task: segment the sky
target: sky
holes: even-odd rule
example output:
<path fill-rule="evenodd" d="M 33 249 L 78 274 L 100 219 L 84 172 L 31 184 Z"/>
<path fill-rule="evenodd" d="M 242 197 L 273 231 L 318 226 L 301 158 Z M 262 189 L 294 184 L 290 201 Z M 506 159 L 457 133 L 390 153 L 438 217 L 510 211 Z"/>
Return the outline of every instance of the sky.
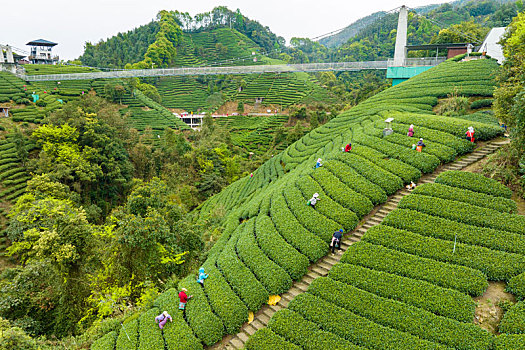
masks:
<path fill-rule="evenodd" d="M 244 15 L 270 28 L 275 33 L 288 41 L 291 37 L 305 37 L 312 38 L 345 27 L 358 19 L 379 11 L 388 11 L 402 5 L 414 7 L 437 3 L 450 2 L 446 0 L 372 0 L 368 1 L 350 0 L 263 0 L 259 1 L 247 0 L 195 0 L 191 1 L 167 0 L 56 0 L 50 1 L 32 0 L 18 1 L 0 0 L 0 44 L 6 44 L 28 51 L 27 42 L 37 39 L 44 39 L 59 43 L 53 50 L 63 61 L 78 58 L 83 52 L 85 42 L 95 43 L 108 38 L 120 32 L 125 32 L 151 21 L 160 10 L 177 10 L 181 12 L 188 12 L 192 15 L 209 11 L 217 6 L 226 6 L 232 10 L 239 8 Z"/>

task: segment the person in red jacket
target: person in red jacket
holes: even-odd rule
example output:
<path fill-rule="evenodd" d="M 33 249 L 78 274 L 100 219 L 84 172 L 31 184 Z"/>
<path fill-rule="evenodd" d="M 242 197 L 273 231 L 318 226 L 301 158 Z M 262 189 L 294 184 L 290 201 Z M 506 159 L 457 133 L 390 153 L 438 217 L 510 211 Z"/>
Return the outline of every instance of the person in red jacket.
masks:
<path fill-rule="evenodd" d="M 475 132 L 473 127 L 469 127 L 466 133 L 466 139 L 471 142 L 474 142 L 475 138 L 474 139 L 474 134 Z"/>
<path fill-rule="evenodd" d="M 345 152 L 350 152 L 352 148 L 351 143 L 348 143 L 345 148 L 344 151 Z"/>
<path fill-rule="evenodd" d="M 188 296 L 187 293 L 186 295 L 187 289 L 183 288 L 182 288 L 180 293 L 179 291 L 179 297 L 180 301 L 179 304 L 179 308 L 180 310 L 184 310 L 187 302 L 192 296 Z"/>

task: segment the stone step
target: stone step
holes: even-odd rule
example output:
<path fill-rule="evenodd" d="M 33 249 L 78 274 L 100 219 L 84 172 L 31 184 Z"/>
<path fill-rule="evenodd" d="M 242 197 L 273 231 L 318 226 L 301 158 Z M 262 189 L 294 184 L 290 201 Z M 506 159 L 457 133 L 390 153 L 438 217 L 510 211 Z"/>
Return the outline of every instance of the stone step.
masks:
<path fill-rule="evenodd" d="M 296 296 L 302 293 L 303 291 L 297 284 L 302 284 L 301 285 L 301 287 L 307 286 L 307 284 L 305 283 L 299 282 L 298 281 L 296 285 L 293 286 L 287 293 L 290 300 L 294 298 Z"/>
<path fill-rule="evenodd" d="M 333 267 L 334 263 L 329 263 L 321 262 L 317 264 L 319 266 L 326 269 L 326 270 L 330 270 Z"/>
<path fill-rule="evenodd" d="M 296 285 L 295 283 L 295 288 L 299 289 L 300 291 L 301 292 L 305 292 L 307 290 L 308 286 L 308 284 L 304 283 L 297 283 Z M 327 270 L 326 272 L 321 276 L 325 276 L 327 274 Z"/>
<path fill-rule="evenodd" d="M 241 331 L 241 332 L 238 333 L 237 336 L 244 344 L 249 338 L 249 335 Z"/>
<path fill-rule="evenodd" d="M 304 277 L 303 275 L 302 281 L 309 284 L 312 283 L 315 278 L 305 275 Z"/>
<path fill-rule="evenodd" d="M 257 316 L 250 325 L 257 329 L 265 327 L 265 323 L 264 325 L 258 318 Z"/>
<path fill-rule="evenodd" d="M 278 305 L 268 305 L 268 308 L 272 310 L 274 312 L 276 312 L 282 309 L 283 307 L 284 306 L 280 305 L 276 304 Z"/>
<path fill-rule="evenodd" d="M 330 256 L 326 256 L 323 260 L 327 263 L 333 265 L 339 262 L 338 261 L 338 260 Z"/>
<path fill-rule="evenodd" d="M 249 324 L 244 327 L 244 332 L 250 336 L 254 334 L 257 330 L 257 328 L 253 327 L 253 321 L 252 324 Z"/>
<path fill-rule="evenodd" d="M 312 270 L 317 272 L 322 275 L 320 276 L 324 276 L 328 273 L 328 269 L 325 268 L 321 266 L 317 265 L 316 265 L 312 267 Z M 298 288 L 300 288 L 299 286 Z"/>
<path fill-rule="evenodd" d="M 244 343 L 238 338 L 234 338 L 230 340 L 230 344 L 235 348 L 233 349 L 240 349 L 244 347 Z"/>
<path fill-rule="evenodd" d="M 263 327 L 267 325 L 270 318 L 270 317 L 263 313 L 259 314 L 258 314 L 257 318 L 259 319 L 263 326 Z"/>
<path fill-rule="evenodd" d="M 281 298 L 281 299 L 278 304 L 282 306 L 283 308 L 287 308 L 287 307 L 289 304 L 291 300 L 286 300 L 288 299 Z"/>

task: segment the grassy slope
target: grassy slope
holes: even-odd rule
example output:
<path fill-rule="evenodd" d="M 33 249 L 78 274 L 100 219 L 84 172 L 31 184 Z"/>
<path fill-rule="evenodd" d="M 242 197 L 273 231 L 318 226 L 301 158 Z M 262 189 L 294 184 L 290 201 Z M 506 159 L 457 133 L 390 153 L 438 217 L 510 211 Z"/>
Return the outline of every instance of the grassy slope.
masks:
<path fill-rule="evenodd" d="M 255 172 L 253 178 L 243 178 L 206 202 L 199 208 L 202 218 L 212 213 L 217 206 L 223 206 L 228 211 L 223 235 L 211 250 L 204 265 L 210 277 L 201 288 L 191 276 L 182 284 L 195 296 L 188 305 L 185 317 L 178 326 L 186 324 L 191 327 L 195 336 L 208 345 L 217 341 L 226 333 L 234 333 L 247 320 L 248 310 L 256 310 L 267 301 L 268 295 L 281 293 L 289 288 L 292 279 L 299 279 L 307 270 L 307 265 L 326 254 L 331 233 L 341 227 L 348 231 L 354 228 L 360 218 L 371 210 L 373 205 L 386 201 L 386 195 L 394 192 L 405 183 L 418 178 L 425 172 L 431 172 L 439 163 L 450 159 L 450 153 L 461 154 L 470 151 L 472 146 L 460 138 L 471 123 L 477 129 L 478 140 L 489 139 L 502 133 L 498 127 L 453 118 L 433 117 L 431 111 L 437 97 L 445 96 L 457 86 L 461 86 L 465 95 L 491 96 L 494 82 L 488 78 L 497 65 L 489 59 L 466 63 L 449 61 L 406 82 L 377 95 L 308 134 L 282 152 L 265 163 Z M 431 152 L 415 153 L 403 142 L 404 132 L 401 128 L 388 140 L 377 137 L 381 130 L 374 125 L 387 116 L 396 116 L 396 128 L 408 122 L 416 125 L 416 136 L 423 135 Z M 322 197 L 315 210 L 305 204 L 314 191 Z M 351 154 L 342 153 L 340 148 L 352 138 L 354 147 Z M 315 171 L 312 167 L 318 157 L 324 158 L 324 167 Z M 432 349 L 432 341 L 421 343 Z M 169 348 L 179 348 L 175 342 Z"/>

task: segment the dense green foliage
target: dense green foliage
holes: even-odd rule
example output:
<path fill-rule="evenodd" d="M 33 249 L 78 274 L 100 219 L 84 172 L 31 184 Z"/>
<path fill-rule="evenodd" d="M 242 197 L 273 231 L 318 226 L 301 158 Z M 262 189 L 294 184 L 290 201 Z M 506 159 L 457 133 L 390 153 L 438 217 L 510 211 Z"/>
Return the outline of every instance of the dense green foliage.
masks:
<path fill-rule="evenodd" d="M 492 164 L 486 167 L 486 172 L 496 177 L 506 184 L 510 184 L 520 192 L 522 196 L 525 196 L 525 125 L 524 105 L 525 99 L 523 77 L 525 73 L 523 61 L 524 57 L 523 35 L 525 28 L 525 15 L 522 11 L 516 16 L 508 27 L 502 40 L 504 54 L 506 59 L 497 77 L 499 85 L 494 94 L 494 108 L 495 116 L 507 126 L 511 139 L 511 143 L 495 157 Z"/>
<path fill-rule="evenodd" d="M 481 224 L 472 226 L 442 219 L 441 215 L 454 216 L 457 211 L 456 205 L 464 205 L 465 190 L 460 187 L 428 184 L 421 187 L 421 192 L 437 189 L 433 207 L 428 204 L 416 206 L 411 210 L 397 209 L 391 212 L 382 223 L 369 229 L 363 237 L 363 241 L 352 244 L 327 276 L 315 279 L 306 292 L 295 297 L 290 303 L 287 310 L 276 313 L 269 322 L 268 328 L 290 342 L 301 345 L 313 334 L 319 334 L 319 339 L 323 339 L 319 329 L 330 332 L 351 342 L 347 347 L 358 345 L 378 349 L 443 348 L 466 349 L 518 349 L 522 341 L 521 337 L 505 334 L 494 338 L 491 334 L 472 323 L 475 305 L 469 295 L 481 295 L 487 287 L 487 279 L 509 281 L 509 290 L 516 291 L 523 278 L 517 275 L 524 269 L 525 257 L 521 254 L 516 254 L 513 246 L 523 235 L 483 228 Z M 510 308 L 505 315 L 499 330 L 505 333 L 523 333 L 523 301 Z M 503 198 L 484 194 L 484 188 L 497 186 L 497 182 L 486 179 L 479 175 L 469 174 L 469 182 L 487 185 L 478 187 L 480 192 L 472 191 L 472 196 L 480 195 L 490 206 Z M 439 197 L 456 191 L 458 197 L 441 206 Z M 411 194 L 401 200 L 400 204 L 421 199 L 422 194 Z M 497 234 L 491 241 L 490 234 Z M 455 243 L 455 232 L 459 242 Z M 251 347 L 258 350 L 264 347 Z"/>

